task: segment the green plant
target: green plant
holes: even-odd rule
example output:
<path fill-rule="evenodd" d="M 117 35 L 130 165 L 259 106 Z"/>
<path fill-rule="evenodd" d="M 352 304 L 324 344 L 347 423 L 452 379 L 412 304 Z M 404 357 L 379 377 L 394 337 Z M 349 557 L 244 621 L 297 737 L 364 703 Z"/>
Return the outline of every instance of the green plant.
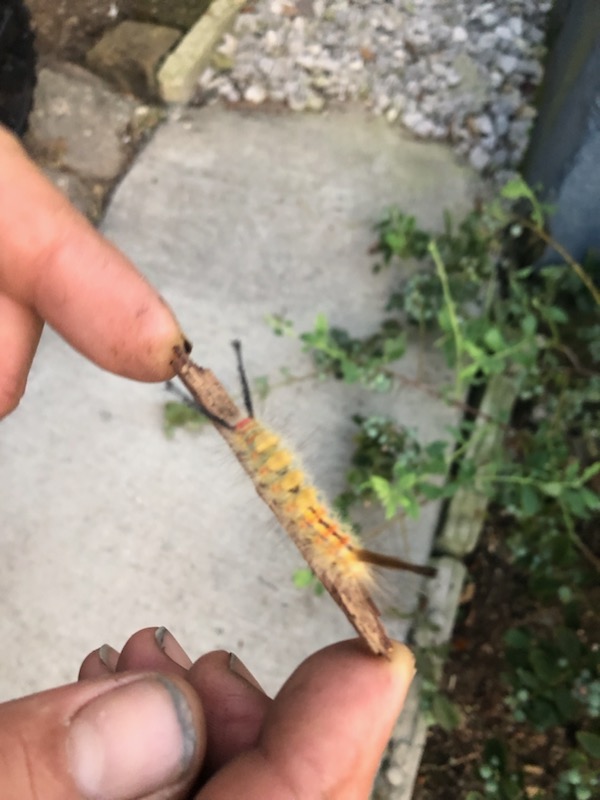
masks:
<path fill-rule="evenodd" d="M 163 409 L 163 429 L 167 438 L 173 438 L 175 431 L 179 428 L 184 428 L 190 431 L 199 431 L 207 424 L 208 420 L 200 411 L 182 400 L 180 401 L 169 401 L 164 404 Z"/>
<path fill-rule="evenodd" d="M 449 490 L 440 481 L 447 473 L 449 457 L 446 452 L 449 443 L 442 441 L 435 441 L 425 446 L 420 444 L 414 432 L 399 425 L 389 418 L 375 415 L 368 417 L 354 415 L 352 419 L 358 429 L 354 439 L 355 447 L 351 460 L 351 466 L 346 476 L 348 488 L 337 497 L 336 506 L 345 517 L 349 514 L 351 507 L 359 504 L 366 505 L 379 501 L 388 519 L 394 518 L 400 509 L 410 516 L 417 516 L 422 502 L 441 497 Z"/>
<path fill-rule="evenodd" d="M 527 721 L 537 728 L 544 729 L 554 725 L 576 725 L 580 730 L 588 719 L 591 724 L 600 714 L 600 675 L 596 654 L 582 642 L 577 632 L 577 623 L 581 618 L 575 609 L 569 609 L 572 625 L 560 624 L 554 625 L 548 630 L 535 631 L 524 627 L 510 629 L 505 636 L 507 662 L 510 668 L 507 678 L 512 690 L 507 699 L 517 720 L 523 722 Z"/>
<path fill-rule="evenodd" d="M 510 753 L 505 743 L 497 739 L 490 739 L 485 744 L 482 763 L 478 765 L 477 772 L 482 784 L 482 792 L 473 791 L 468 794 L 466 800 L 481 800 L 488 798 L 495 800 L 519 800 L 524 797 L 523 777 L 521 773 L 509 767 Z"/>
<path fill-rule="evenodd" d="M 593 800 L 600 792 L 600 780 L 597 763 L 600 758 L 600 752 L 596 743 L 592 758 L 585 749 L 581 750 L 572 750 L 568 757 L 569 767 L 559 775 L 556 786 L 556 800 Z"/>
<path fill-rule="evenodd" d="M 422 230 L 413 217 L 393 208 L 376 227 L 377 272 L 412 260 L 421 264 L 420 271 L 400 278 L 387 303 L 385 320 L 369 337 L 359 338 L 319 317 L 312 331 L 298 334 L 305 350 L 310 352 L 318 374 L 386 392 L 399 382 L 432 390 L 400 372 L 397 364 L 410 337 L 432 331 L 453 373 L 452 385 L 437 392 L 466 413 L 463 422 L 442 441 L 425 444 L 398 422 L 379 416 L 356 416 L 355 448 L 347 476 L 348 486 L 336 503 L 345 516 L 361 504 L 379 508 L 384 519 L 418 514 L 421 506 L 432 499 L 449 498 L 465 486 L 481 494 L 505 523 L 507 548 L 529 591 L 545 611 L 540 622 L 510 629 L 505 638 L 507 701 L 518 723 L 542 730 L 558 726 L 568 727 L 571 744 L 563 771 L 555 779 L 556 796 L 583 799 L 593 796 L 599 759 L 600 653 L 593 644 L 596 627 L 594 601 L 590 596 L 600 570 L 596 522 L 600 508 L 600 320 L 598 314 L 600 295 L 589 275 L 543 229 L 547 211 L 521 179 L 515 179 L 488 206 L 480 206 L 456 225 L 447 214 L 441 234 Z M 499 410 L 497 418 L 480 417 L 484 430 L 499 432 L 499 443 L 483 464 L 471 455 L 468 444 L 479 411 L 464 400 L 467 389 L 483 385 L 503 375 L 514 383 L 515 407 Z M 493 742 L 487 747 L 478 773 L 484 797 L 505 799 L 522 796 L 523 779 L 507 743 Z M 458 720 L 437 688 L 438 669 L 420 653 L 424 706 L 429 716 L 449 727 Z M 528 253 L 550 242 L 568 265 L 539 271 L 531 266 L 515 266 L 511 256 L 526 245 Z M 278 320 L 279 332 L 295 336 L 291 323 Z M 528 207 L 527 217 L 515 213 L 515 202 Z"/>
<path fill-rule="evenodd" d="M 417 647 L 414 651 L 417 670 L 419 675 L 420 707 L 428 723 L 434 725 L 438 725 L 446 731 L 451 731 L 460 726 L 463 715 L 461 709 L 439 688 L 440 678 L 443 662 L 447 647 L 443 646 L 433 647 Z"/>

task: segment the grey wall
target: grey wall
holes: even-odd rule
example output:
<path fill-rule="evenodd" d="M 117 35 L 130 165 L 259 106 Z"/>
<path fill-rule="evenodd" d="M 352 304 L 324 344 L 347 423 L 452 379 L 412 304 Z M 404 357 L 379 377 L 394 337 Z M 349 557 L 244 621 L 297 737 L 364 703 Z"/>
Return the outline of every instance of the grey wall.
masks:
<path fill-rule="evenodd" d="M 600 0 L 557 0 L 551 15 L 548 34 L 550 48 L 546 64 L 546 70 L 539 100 L 539 113 L 523 165 L 524 176 L 532 187 L 540 189 L 542 198 L 556 205 L 556 210 L 550 221 L 551 234 L 577 259 L 582 261 L 590 250 L 600 257 Z M 547 250 L 540 263 L 548 263 L 557 260 L 555 253 Z"/>

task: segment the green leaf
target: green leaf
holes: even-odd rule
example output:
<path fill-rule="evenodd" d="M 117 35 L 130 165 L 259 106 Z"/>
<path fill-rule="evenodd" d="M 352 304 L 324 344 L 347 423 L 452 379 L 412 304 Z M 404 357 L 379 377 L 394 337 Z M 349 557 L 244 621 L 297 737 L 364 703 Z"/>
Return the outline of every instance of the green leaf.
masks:
<path fill-rule="evenodd" d="M 327 334 L 329 331 L 329 323 L 327 318 L 323 313 L 319 313 L 316 318 L 314 328 L 315 333 L 323 335 Z"/>
<path fill-rule="evenodd" d="M 580 657 L 582 649 L 582 644 L 576 632 L 566 627 L 560 627 L 556 633 L 556 642 L 561 652 L 569 661 L 574 662 Z"/>
<path fill-rule="evenodd" d="M 522 484 L 520 489 L 521 499 L 521 509 L 525 516 L 533 516 L 537 514 L 541 508 L 541 502 L 538 492 L 529 484 Z"/>
<path fill-rule="evenodd" d="M 550 306 L 545 310 L 545 314 L 546 318 L 552 321 L 560 324 L 564 324 L 569 321 L 569 317 L 564 310 L 557 306 Z"/>
<path fill-rule="evenodd" d="M 296 570 L 293 574 L 293 583 L 295 587 L 300 589 L 305 588 L 311 585 L 314 581 L 315 577 L 311 569 L 307 567 Z"/>
<path fill-rule="evenodd" d="M 266 399 L 270 391 L 270 384 L 269 377 L 265 375 L 261 376 L 257 376 L 253 382 L 255 392 L 259 399 L 262 400 Z"/>
<path fill-rule="evenodd" d="M 164 404 L 163 413 L 163 429 L 165 434 L 168 438 L 172 438 L 176 429 L 180 428 L 184 428 L 191 431 L 197 431 L 202 429 L 209 421 L 207 417 L 198 409 L 190 406 L 183 402 L 175 401 L 170 401 Z"/>
<path fill-rule="evenodd" d="M 556 661 L 555 656 L 548 653 L 540 647 L 533 647 L 529 654 L 529 661 L 534 672 L 544 683 L 552 684 L 561 677 L 562 671 Z"/>
<path fill-rule="evenodd" d="M 507 631 L 504 636 L 505 644 L 509 647 L 522 650 L 528 649 L 531 645 L 531 637 L 530 633 L 522 629 L 516 628 L 512 628 Z"/>
<path fill-rule="evenodd" d="M 496 327 L 492 327 L 487 330 L 484 336 L 484 340 L 486 344 L 492 351 L 497 352 L 503 349 L 506 345 L 505 341 L 500 330 Z"/>
<path fill-rule="evenodd" d="M 577 517 L 583 517 L 586 515 L 587 507 L 583 493 L 578 489 L 566 489 L 562 494 L 561 498 L 564 505 L 571 513 Z"/>
<path fill-rule="evenodd" d="M 584 470 L 580 478 L 580 481 L 582 484 L 587 482 L 593 477 L 600 472 L 600 461 L 599 461 L 592 464 Z"/>
<path fill-rule="evenodd" d="M 584 487 L 580 491 L 582 497 L 586 506 L 589 510 L 594 511 L 600 510 L 600 496 L 596 493 Z"/>
<path fill-rule="evenodd" d="M 576 739 L 587 754 L 596 759 L 600 759 L 600 735 L 585 731 L 579 731 L 576 735 Z"/>
<path fill-rule="evenodd" d="M 531 314 L 528 314 L 522 319 L 521 324 L 521 328 L 524 334 L 531 336 L 536 332 L 537 328 L 537 320 L 535 316 Z"/>
<path fill-rule="evenodd" d="M 408 496 L 404 505 L 404 507 L 409 517 L 413 519 L 418 519 L 421 512 L 421 508 L 417 500 L 412 496 Z"/>
<path fill-rule="evenodd" d="M 528 718 L 532 724 L 542 730 L 561 723 L 561 720 L 554 705 L 546 699 L 534 699 L 527 713 Z"/>
<path fill-rule="evenodd" d="M 573 694 L 570 687 L 562 686 L 557 686 L 553 697 L 553 701 L 560 715 L 560 722 L 564 724 L 576 720 L 580 711 L 580 706 Z"/>
<path fill-rule="evenodd" d="M 558 481 L 550 481 L 548 482 L 540 483 L 539 486 L 541 490 L 546 494 L 551 497 L 556 498 L 560 497 L 565 488 L 564 484 Z"/>
<path fill-rule="evenodd" d="M 458 706 L 451 701 L 446 695 L 440 693 L 436 693 L 433 698 L 431 708 L 431 712 L 435 723 L 441 726 L 445 731 L 449 731 L 453 730 L 459 726 L 461 722 L 461 714 Z"/>
<path fill-rule="evenodd" d="M 506 183 L 500 193 L 503 198 L 510 200 L 528 199 L 532 205 L 531 216 L 535 224 L 540 228 L 544 225 L 544 220 L 541 206 L 532 190 L 521 176 L 517 176 Z"/>
<path fill-rule="evenodd" d="M 276 336 L 293 336 L 295 335 L 293 323 L 289 320 L 278 314 L 270 314 L 265 316 L 265 322 L 271 329 Z"/>
<path fill-rule="evenodd" d="M 353 362 L 348 360 L 344 360 L 341 366 L 342 374 L 343 378 L 345 382 L 351 384 L 355 383 L 359 380 L 361 376 L 361 372 L 358 366 Z"/>
<path fill-rule="evenodd" d="M 506 766 L 508 755 L 506 744 L 501 740 L 497 738 L 493 738 L 488 740 L 485 744 L 483 755 L 484 761 L 493 764 L 500 773 L 502 773 L 506 770 Z"/>
<path fill-rule="evenodd" d="M 394 361 L 401 358 L 406 353 L 406 340 L 404 336 L 399 336 L 394 338 L 385 340 L 384 343 L 384 359 L 386 362 L 390 361 Z"/>
<path fill-rule="evenodd" d="M 386 518 L 390 519 L 396 514 L 396 505 L 393 498 L 391 485 L 387 479 L 376 475 L 371 477 L 369 483 L 376 495 L 379 501 L 385 510 Z"/>
<path fill-rule="evenodd" d="M 501 189 L 500 194 L 503 198 L 512 200 L 525 199 L 529 199 L 532 193 L 530 188 L 521 176 L 517 176 L 510 179 Z"/>

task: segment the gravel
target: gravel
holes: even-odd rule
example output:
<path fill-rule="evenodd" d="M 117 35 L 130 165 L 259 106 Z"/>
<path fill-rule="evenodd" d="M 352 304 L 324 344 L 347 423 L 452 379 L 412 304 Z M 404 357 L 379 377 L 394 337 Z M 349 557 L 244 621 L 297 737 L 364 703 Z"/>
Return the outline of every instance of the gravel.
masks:
<path fill-rule="evenodd" d="M 491 3 L 474 0 L 262 0 L 251 0 L 238 17 L 232 33 L 226 35 L 200 80 L 200 102 L 224 101 L 257 105 L 268 101 L 285 104 L 293 110 L 318 112 L 330 106 L 360 101 L 375 114 L 385 116 L 390 124 L 403 126 L 418 138 L 450 142 L 476 169 L 501 181 L 506 179 L 520 162 L 535 113 L 532 97 L 541 79 L 545 20 L 552 0 L 497 0 Z"/>

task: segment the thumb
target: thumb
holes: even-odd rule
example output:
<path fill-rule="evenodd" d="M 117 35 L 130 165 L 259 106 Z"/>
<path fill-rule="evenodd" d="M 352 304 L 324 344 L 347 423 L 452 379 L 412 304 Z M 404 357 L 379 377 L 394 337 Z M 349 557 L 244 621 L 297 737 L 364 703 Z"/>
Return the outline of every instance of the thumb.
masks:
<path fill-rule="evenodd" d="M 268 710 L 256 747 L 233 761 L 214 776 L 197 796 L 198 800 L 224 800 L 238 796 L 243 786 L 245 800 L 292 797 L 298 800 L 314 800 L 325 797 L 335 800 L 364 800 L 368 798 L 382 755 L 402 706 L 414 673 L 414 658 L 406 647 L 396 644 L 391 661 L 368 654 L 360 643 L 354 640 L 326 648 L 305 661 L 284 686 Z"/>
<path fill-rule="evenodd" d="M 66 686 L 0 705 L 0 797 L 4 800 L 122 800 L 150 798 L 154 800 L 183 797 L 193 782 L 204 754 L 205 744 L 204 718 L 198 697 L 188 684 L 177 677 L 143 673 L 124 673 L 120 675 Z"/>

